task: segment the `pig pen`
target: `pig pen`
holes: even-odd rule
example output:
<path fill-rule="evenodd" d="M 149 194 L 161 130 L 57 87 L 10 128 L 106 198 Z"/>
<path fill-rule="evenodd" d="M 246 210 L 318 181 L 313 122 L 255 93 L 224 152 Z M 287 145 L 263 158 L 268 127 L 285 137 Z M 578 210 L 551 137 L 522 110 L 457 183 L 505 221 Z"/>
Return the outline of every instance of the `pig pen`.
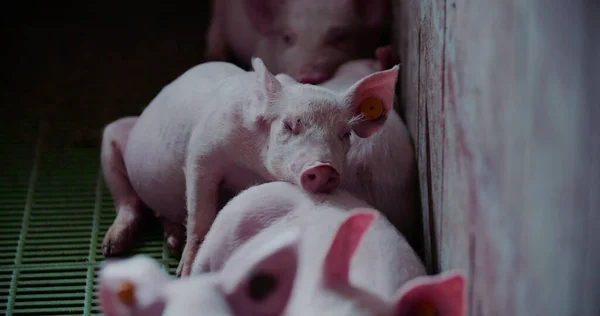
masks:
<path fill-rule="evenodd" d="M 593 228 L 599 224 L 600 128 L 592 123 L 598 116 L 598 37 L 600 16 L 592 2 L 547 0 L 520 1 L 395 0 L 394 46 L 403 64 L 397 91 L 397 104 L 410 129 L 417 153 L 424 236 L 424 259 L 431 273 L 457 267 L 468 275 L 468 315 L 600 315 L 600 241 Z M 147 1 L 142 5 L 112 2 L 25 4 L 4 10 L 2 34 L 7 44 L 2 61 L 4 76 L 0 118 L 2 122 L 0 187 L 0 309 L 7 315 L 100 315 L 94 295 L 95 275 L 103 257 L 99 246 L 116 213 L 99 168 L 99 145 L 102 126 L 118 117 L 138 114 L 165 84 L 202 59 L 209 4 L 205 1 L 167 6 L 158 1 Z M 144 252 L 159 260 L 170 274 L 174 274 L 178 262 L 169 256 L 156 223 L 151 223 L 129 254 Z"/>

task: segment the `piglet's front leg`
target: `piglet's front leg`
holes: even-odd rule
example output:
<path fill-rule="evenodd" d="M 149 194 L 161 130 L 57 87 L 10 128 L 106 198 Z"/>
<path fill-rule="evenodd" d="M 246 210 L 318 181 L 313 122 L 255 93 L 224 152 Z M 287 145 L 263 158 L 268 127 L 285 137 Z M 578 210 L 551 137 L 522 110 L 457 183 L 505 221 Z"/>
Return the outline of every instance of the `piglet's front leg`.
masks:
<path fill-rule="evenodd" d="M 219 156 L 214 153 L 208 153 L 198 149 L 197 151 L 187 157 L 185 171 L 186 183 L 187 211 L 188 215 L 187 220 L 187 230 L 186 243 L 180 261 L 177 272 L 177 276 L 189 276 L 191 272 L 192 264 L 202 242 L 216 217 L 218 202 L 219 184 L 222 178 L 222 170 L 221 166 L 222 159 L 217 159 Z"/>

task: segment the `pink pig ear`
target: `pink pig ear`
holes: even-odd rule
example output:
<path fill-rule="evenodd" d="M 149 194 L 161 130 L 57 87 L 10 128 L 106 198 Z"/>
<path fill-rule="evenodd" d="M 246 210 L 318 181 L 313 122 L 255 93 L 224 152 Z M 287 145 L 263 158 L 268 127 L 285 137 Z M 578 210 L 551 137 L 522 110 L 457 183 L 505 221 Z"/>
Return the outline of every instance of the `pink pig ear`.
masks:
<path fill-rule="evenodd" d="M 364 138 L 369 137 L 383 126 L 391 110 L 392 112 L 395 93 L 395 87 L 400 66 L 396 65 L 390 69 L 374 73 L 362 79 L 349 88 L 346 93 L 347 99 L 355 116 L 352 123 L 354 131 L 359 137 Z"/>
<path fill-rule="evenodd" d="M 127 259 L 119 260 L 112 260 L 104 264 L 101 268 L 99 275 L 99 302 L 104 315 L 111 316 L 131 316 L 138 315 L 159 316 L 162 314 L 165 304 L 162 295 L 162 290 L 169 281 L 169 279 L 158 263 L 149 257 L 142 255 L 138 255 Z"/>
<path fill-rule="evenodd" d="M 300 240 L 300 231 L 293 229 L 282 233 L 275 238 L 267 242 L 253 252 L 251 257 L 247 259 L 250 263 L 245 267 L 225 265 L 222 272 L 225 277 L 221 285 L 221 289 L 230 303 L 233 310 L 239 315 L 279 315 L 284 311 L 290 297 L 298 268 L 298 247 Z"/>
<path fill-rule="evenodd" d="M 285 1 L 283 0 L 243 0 L 243 5 L 249 19 L 253 26 L 260 32 L 264 34 L 267 34 L 272 32 L 274 28 L 274 22 L 277 16 L 281 14 L 281 10 Z"/>
<path fill-rule="evenodd" d="M 351 260 L 361 240 L 375 218 L 376 214 L 373 210 L 367 209 L 360 209 L 348 217 L 341 225 L 338 229 L 331 245 L 326 255 L 324 265 L 324 278 L 326 285 L 333 286 L 349 283 L 349 272 Z"/>
<path fill-rule="evenodd" d="M 251 61 L 253 70 L 255 71 L 258 77 L 258 82 L 263 86 L 263 90 L 268 100 L 268 101 L 272 101 L 274 96 L 281 91 L 282 85 L 279 81 L 267 68 L 261 58 L 253 57 Z"/>
<path fill-rule="evenodd" d="M 424 276 L 418 277 L 408 282 L 399 289 L 394 315 L 399 316 L 463 316 L 465 312 L 464 302 L 465 300 L 465 281 L 464 277 L 460 272 L 452 271 L 446 273 L 434 276 Z"/>

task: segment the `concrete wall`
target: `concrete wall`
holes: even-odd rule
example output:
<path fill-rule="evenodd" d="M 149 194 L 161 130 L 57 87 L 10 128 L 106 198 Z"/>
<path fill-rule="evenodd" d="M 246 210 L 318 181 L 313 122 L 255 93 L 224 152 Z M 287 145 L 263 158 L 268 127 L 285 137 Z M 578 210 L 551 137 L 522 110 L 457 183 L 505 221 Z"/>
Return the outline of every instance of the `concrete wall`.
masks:
<path fill-rule="evenodd" d="M 600 17 L 597 1 L 518 0 L 395 0 L 396 33 L 395 41 L 403 66 L 399 88 L 400 102 L 415 142 L 418 159 L 422 207 L 426 233 L 427 263 L 433 271 L 459 268 L 469 275 L 468 315 L 600 315 L 600 239 L 596 231 L 600 226 L 600 124 L 594 122 L 600 119 L 599 66 Z"/>

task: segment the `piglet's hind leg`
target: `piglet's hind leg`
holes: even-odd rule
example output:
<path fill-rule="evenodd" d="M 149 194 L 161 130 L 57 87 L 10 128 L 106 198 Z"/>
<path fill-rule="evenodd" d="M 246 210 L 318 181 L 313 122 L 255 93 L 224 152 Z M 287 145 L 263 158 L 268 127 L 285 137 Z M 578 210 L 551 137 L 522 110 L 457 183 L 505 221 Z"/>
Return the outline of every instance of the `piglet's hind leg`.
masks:
<path fill-rule="evenodd" d="M 161 222 L 163 230 L 164 238 L 166 244 L 168 248 L 171 255 L 176 256 L 180 256 L 184 245 L 186 240 L 185 237 L 185 226 L 181 224 L 172 222 L 165 218 L 161 218 Z"/>
<path fill-rule="evenodd" d="M 105 127 L 103 134 L 101 153 L 101 164 L 105 183 L 109 189 L 113 198 L 117 214 L 116 218 L 104 237 L 102 247 L 102 251 L 105 256 L 118 255 L 128 248 L 133 242 L 134 235 L 138 230 L 143 217 L 142 202 L 133 188 L 128 178 L 123 154 L 128 142 L 130 132 L 139 117 L 125 117 L 111 123 Z"/>

